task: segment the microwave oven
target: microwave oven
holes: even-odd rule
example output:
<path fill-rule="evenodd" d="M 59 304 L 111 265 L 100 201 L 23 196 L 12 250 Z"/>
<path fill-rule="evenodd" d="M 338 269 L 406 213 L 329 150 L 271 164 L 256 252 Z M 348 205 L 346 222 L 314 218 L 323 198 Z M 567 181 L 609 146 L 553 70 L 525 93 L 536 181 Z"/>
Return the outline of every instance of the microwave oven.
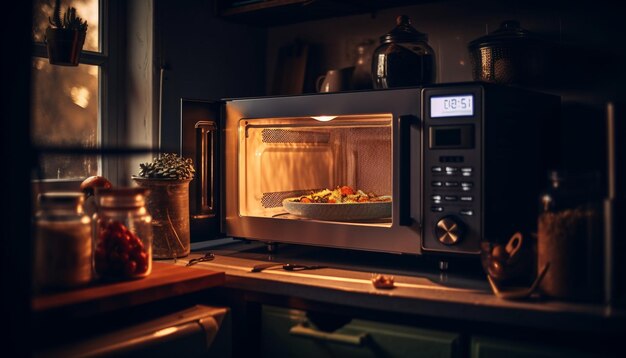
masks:
<path fill-rule="evenodd" d="M 181 156 L 193 158 L 197 171 L 190 190 L 192 242 L 222 237 L 242 238 L 270 243 L 284 243 L 415 255 L 474 256 L 480 253 L 480 241 L 508 238 L 515 232 L 534 229 L 538 207 L 538 196 L 548 168 L 554 164 L 559 147 L 554 132 L 559 119 L 560 97 L 514 87 L 472 82 L 410 88 L 233 99 L 211 102 L 181 99 Z M 334 190 L 342 185 L 390 198 L 386 203 L 298 203 L 303 211 L 288 210 L 286 202 L 325 189 Z"/>

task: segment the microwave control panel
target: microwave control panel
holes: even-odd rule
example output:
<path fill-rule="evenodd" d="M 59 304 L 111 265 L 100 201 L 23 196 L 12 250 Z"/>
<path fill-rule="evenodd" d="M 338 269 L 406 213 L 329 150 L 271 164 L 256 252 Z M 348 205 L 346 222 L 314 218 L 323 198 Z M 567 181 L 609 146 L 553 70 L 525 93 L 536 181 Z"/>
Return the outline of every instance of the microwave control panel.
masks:
<path fill-rule="evenodd" d="M 482 198 L 481 191 L 481 160 L 482 92 L 478 86 L 465 88 L 441 88 L 425 89 L 423 97 L 423 189 L 424 217 L 423 250 L 464 254 L 475 254 L 480 251 Z"/>
<path fill-rule="evenodd" d="M 424 218 L 422 247 L 423 251 L 460 254 L 480 254 L 481 241 L 506 242 L 517 232 L 529 232 L 536 229 L 538 210 L 538 197 L 544 185 L 547 171 L 554 163 L 554 132 L 560 116 L 560 97 L 511 86 L 501 86 L 482 83 L 473 83 L 425 88 L 422 92 L 422 132 L 423 206 Z"/>

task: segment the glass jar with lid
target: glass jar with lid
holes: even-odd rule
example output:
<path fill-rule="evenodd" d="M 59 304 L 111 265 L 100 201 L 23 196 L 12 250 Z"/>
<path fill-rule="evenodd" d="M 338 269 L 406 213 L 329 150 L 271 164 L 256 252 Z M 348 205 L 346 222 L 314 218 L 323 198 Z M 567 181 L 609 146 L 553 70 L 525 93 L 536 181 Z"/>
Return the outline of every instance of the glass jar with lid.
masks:
<path fill-rule="evenodd" d="M 420 86 L 435 83 L 436 75 L 435 54 L 433 49 L 429 46 L 427 34 L 417 31 L 411 24 L 410 18 L 404 14 L 396 18 L 397 26 L 386 34 L 380 37 L 380 45 L 374 50 L 372 58 L 372 75 L 374 88 L 380 89 L 396 87 L 413 86 Z"/>
<path fill-rule="evenodd" d="M 549 60 L 554 57 L 552 53 L 554 46 L 548 39 L 521 27 L 520 22 L 516 20 L 508 20 L 502 22 L 499 28 L 488 34 L 471 41 L 468 46 L 472 68 L 473 79 L 477 81 L 506 84 L 531 85 L 537 85 L 542 83 L 553 74 L 549 70 L 552 66 Z"/>
<path fill-rule="evenodd" d="M 111 188 L 109 189 L 97 189 L 96 194 L 98 205 L 98 210 L 94 217 L 95 222 L 93 263 L 95 272 L 98 277 L 105 280 L 119 280 L 141 278 L 150 274 L 152 266 L 152 219 L 145 206 L 146 190 L 141 188 Z"/>
<path fill-rule="evenodd" d="M 79 192 L 47 192 L 38 195 L 38 210 L 35 217 L 34 270 L 34 280 L 37 290 L 55 289 L 75 287 L 89 283 L 92 279 L 92 268 L 91 264 L 92 254 L 92 232 L 91 219 L 83 212 L 83 194 Z"/>
<path fill-rule="evenodd" d="M 576 174 L 553 171 L 549 173 L 549 186 L 540 196 L 540 212 L 538 220 L 537 255 L 538 271 L 548 266 L 546 274 L 540 284 L 540 289 L 543 294 L 560 299 L 573 300 L 596 301 L 602 298 L 603 277 L 602 279 L 603 244 L 602 196 L 599 173 L 582 173 Z"/>

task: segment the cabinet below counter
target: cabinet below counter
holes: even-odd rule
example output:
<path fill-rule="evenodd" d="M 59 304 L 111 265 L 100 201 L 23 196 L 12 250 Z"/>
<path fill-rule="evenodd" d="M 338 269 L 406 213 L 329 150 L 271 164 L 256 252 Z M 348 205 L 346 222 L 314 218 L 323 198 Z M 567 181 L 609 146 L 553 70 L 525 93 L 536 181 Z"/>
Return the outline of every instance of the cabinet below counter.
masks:
<path fill-rule="evenodd" d="M 174 265 L 160 261 L 153 263 L 151 274 L 143 278 L 129 281 L 109 282 L 95 282 L 83 287 L 61 291 L 40 293 L 32 298 L 32 311 L 34 339 L 31 348 L 36 356 L 87 356 L 89 352 L 100 352 L 103 356 L 118 355 L 122 352 L 152 352 L 162 348 L 173 350 L 184 348 L 188 351 L 196 349 L 202 352 L 208 351 L 207 342 L 200 333 L 205 329 L 196 321 L 216 323 L 211 326 L 213 333 L 219 331 L 223 320 L 229 320 L 227 308 L 200 305 L 202 295 L 225 283 L 225 274 L 222 270 L 202 269 Z M 160 327 L 171 334 L 163 336 L 152 334 Z M 230 337 L 230 328 L 225 327 L 222 335 Z"/>
<path fill-rule="evenodd" d="M 263 353 L 284 349 L 298 351 L 307 341 L 321 341 L 342 351 L 344 337 L 358 346 L 367 341 L 359 338 L 364 335 L 375 339 L 379 348 L 384 346 L 383 341 L 391 340 L 389 347 L 421 345 L 434 352 L 447 352 L 442 356 L 463 357 L 490 357 L 506 351 L 513 355 L 606 357 L 619 347 L 626 321 L 625 309 L 598 304 L 569 302 L 540 298 L 521 300 L 505 300 L 494 296 L 481 269 L 472 273 L 464 269 L 442 272 L 434 266 L 406 264 L 427 261 L 419 258 L 377 253 L 359 253 L 343 250 L 284 245 L 269 254 L 262 243 L 236 242 L 205 248 L 215 255 L 215 260 L 197 263 L 194 267 L 226 271 L 226 282 L 212 293 L 217 304 L 230 306 L 238 320 L 234 327 L 258 327 L 238 332 L 239 338 L 251 342 L 247 347 L 259 347 Z M 371 280 L 373 272 L 395 276 L 395 288 L 379 289 L 373 286 Z M 282 267 L 285 263 L 322 266 L 312 270 L 291 271 Z M 421 341 L 412 337 L 387 337 L 390 332 L 413 331 L 416 337 L 428 337 Z M 338 330 L 315 329 L 320 320 L 324 323 L 338 324 Z M 176 265 L 184 265 L 186 260 L 203 256 L 205 249 L 194 252 Z M 283 334 L 282 346 L 277 348 L 275 338 Z M 267 330 L 280 329 L 275 335 L 266 335 Z M 382 335 L 365 328 L 371 326 Z M 265 267 L 256 273 L 254 267 Z M 243 356 L 255 350 L 243 351 Z"/>

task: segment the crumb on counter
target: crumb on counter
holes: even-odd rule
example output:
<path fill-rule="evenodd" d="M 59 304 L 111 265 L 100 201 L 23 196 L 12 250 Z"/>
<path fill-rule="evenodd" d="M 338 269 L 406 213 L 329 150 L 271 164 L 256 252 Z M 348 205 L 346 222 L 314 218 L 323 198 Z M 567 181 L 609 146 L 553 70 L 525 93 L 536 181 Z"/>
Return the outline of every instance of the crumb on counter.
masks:
<path fill-rule="evenodd" d="M 380 289 L 389 289 L 394 288 L 394 276 L 391 276 L 379 274 L 372 274 L 372 276 L 371 280 L 374 287 Z"/>

